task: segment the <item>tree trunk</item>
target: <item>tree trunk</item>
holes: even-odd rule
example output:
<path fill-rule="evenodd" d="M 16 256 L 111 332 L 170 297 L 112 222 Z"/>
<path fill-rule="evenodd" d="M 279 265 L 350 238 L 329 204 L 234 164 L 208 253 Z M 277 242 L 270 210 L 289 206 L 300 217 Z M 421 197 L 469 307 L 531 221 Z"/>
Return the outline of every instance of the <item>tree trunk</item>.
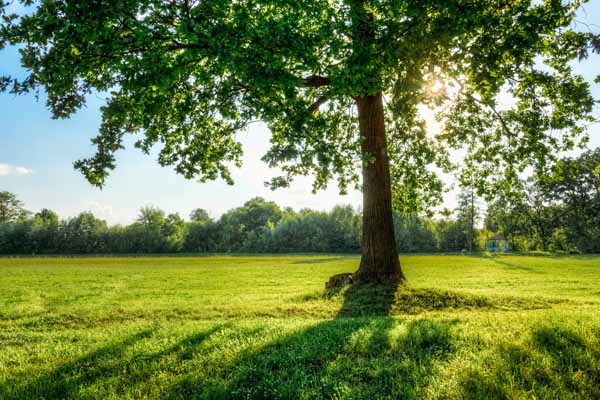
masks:
<path fill-rule="evenodd" d="M 386 140 L 382 95 L 379 93 L 375 95 L 356 98 L 358 112 L 360 132 L 362 139 L 362 153 L 371 159 L 367 162 L 363 162 L 363 227 L 362 256 L 359 269 L 355 276 L 358 283 L 399 283 L 405 279 L 402 272 L 396 247 L 392 211 L 392 204 L 390 174 Z"/>

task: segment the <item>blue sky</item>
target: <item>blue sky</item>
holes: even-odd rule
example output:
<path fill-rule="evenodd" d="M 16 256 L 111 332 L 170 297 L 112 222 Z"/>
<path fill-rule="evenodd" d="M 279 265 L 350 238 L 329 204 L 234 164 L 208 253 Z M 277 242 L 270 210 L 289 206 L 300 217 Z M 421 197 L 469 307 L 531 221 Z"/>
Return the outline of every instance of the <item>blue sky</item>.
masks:
<path fill-rule="evenodd" d="M 63 216 L 72 216 L 89 209 L 110 223 L 127 223 L 133 220 L 141 206 L 154 205 L 168 212 L 180 212 L 185 218 L 193 208 L 206 208 L 216 218 L 228 209 L 241 205 L 251 197 L 260 196 L 297 209 L 304 207 L 327 209 L 341 203 L 360 207 L 361 193 L 353 192 L 341 197 L 334 183 L 327 191 L 311 194 L 311 178 L 298 179 L 291 189 L 272 191 L 264 187 L 264 182 L 277 173 L 259 160 L 268 148 L 269 131 L 264 125 L 256 124 L 241 136 L 245 151 L 243 168 L 232 171 L 236 184 L 232 187 L 221 181 L 202 183 L 186 180 L 169 169 L 158 166 L 155 156 L 146 156 L 131 146 L 118 153 L 117 168 L 108 179 L 103 191 L 93 187 L 72 166 L 73 161 L 94 154 L 89 140 L 96 134 L 100 119 L 99 109 L 104 99 L 95 95 L 90 96 L 86 107 L 68 120 L 53 120 L 45 105 L 44 92 L 37 102 L 34 95 L 18 96 L 0 93 L 0 189 L 16 193 L 25 203 L 29 210 L 36 211 L 44 207 L 51 208 Z M 16 48 L 7 48 L 0 52 L 0 74 L 23 75 Z M 589 24 L 600 23 L 600 0 L 592 0 L 578 19 Z M 591 79 L 600 72 L 600 57 L 596 57 L 577 66 L 578 72 Z M 600 146 L 600 126 L 592 127 L 590 147 Z M 447 194 L 446 205 L 453 207 L 455 192 Z M 596 97 L 600 99 L 600 91 L 596 84 L 594 90 Z M 596 31 L 600 31 L 600 26 L 591 26 Z"/>

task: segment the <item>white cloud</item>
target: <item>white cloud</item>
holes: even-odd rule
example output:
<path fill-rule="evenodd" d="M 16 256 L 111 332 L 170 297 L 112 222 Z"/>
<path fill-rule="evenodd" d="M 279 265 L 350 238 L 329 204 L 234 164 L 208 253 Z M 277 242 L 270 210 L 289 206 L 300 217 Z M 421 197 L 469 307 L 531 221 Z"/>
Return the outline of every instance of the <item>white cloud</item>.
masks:
<path fill-rule="evenodd" d="M 19 166 L 12 166 L 14 165 L 0 163 L 0 176 L 19 175 L 23 175 L 32 174 L 34 171 L 31 169 L 25 167 Z"/>
<path fill-rule="evenodd" d="M 15 167 L 14 169 L 16 173 L 20 175 L 29 174 L 33 173 L 33 170 L 25 167 Z"/>

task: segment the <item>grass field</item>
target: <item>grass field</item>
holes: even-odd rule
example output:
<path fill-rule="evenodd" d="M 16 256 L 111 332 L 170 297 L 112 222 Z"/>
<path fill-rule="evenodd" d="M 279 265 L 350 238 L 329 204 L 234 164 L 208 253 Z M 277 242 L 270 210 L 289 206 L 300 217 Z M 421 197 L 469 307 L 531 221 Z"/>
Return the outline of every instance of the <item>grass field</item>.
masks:
<path fill-rule="evenodd" d="M 285 257 L 0 259 L 0 399 L 131 399 L 136 398 L 277 399 L 299 398 L 368 399 L 398 398 L 433 399 L 535 398 L 539 399 L 600 398 L 600 257 L 519 257 L 409 256 L 401 258 L 409 284 L 396 290 L 352 288 L 327 296 L 323 291 L 324 283 L 331 274 L 356 270 L 358 257 L 332 256 Z"/>

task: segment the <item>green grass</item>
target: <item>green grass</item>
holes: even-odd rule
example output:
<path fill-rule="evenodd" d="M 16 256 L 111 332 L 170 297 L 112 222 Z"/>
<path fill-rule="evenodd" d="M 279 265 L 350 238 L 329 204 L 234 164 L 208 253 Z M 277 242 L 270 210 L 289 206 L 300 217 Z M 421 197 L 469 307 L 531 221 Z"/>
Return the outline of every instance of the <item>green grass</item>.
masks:
<path fill-rule="evenodd" d="M 0 259 L 0 399 L 131 399 L 135 398 L 188 399 L 192 398 L 223 399 L 329 398 L 336 399 L 398 398 L 435 399 L 532 398 L 539 399 L 600 398 L 600 257 L 516 257 L 411 256 L 401 258 L 409 285 L 399 288 L 350 288 L 334 294 L 324 294 L 324 284 L 330 275 L 356 270 L 359 258 L 339 256 L 297 256 L 293 257 L 265 257 Z"/>

